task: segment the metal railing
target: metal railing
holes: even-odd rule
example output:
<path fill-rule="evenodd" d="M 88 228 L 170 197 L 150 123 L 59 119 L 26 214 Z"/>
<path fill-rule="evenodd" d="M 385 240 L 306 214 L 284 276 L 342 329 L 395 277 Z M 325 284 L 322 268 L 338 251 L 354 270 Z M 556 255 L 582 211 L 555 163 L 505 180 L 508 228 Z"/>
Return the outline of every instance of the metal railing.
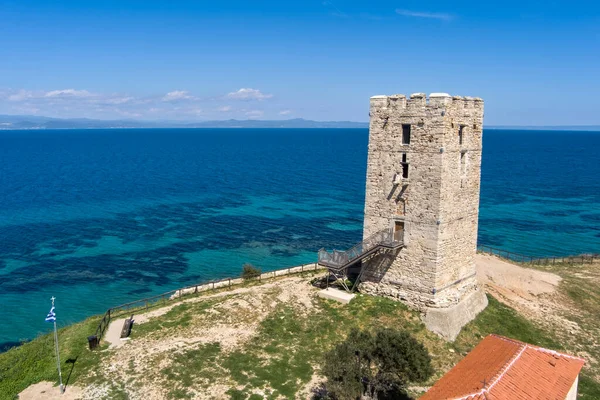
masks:
<path fill-rule="evenodd" d="M 324 265 L 336 268 L 342 267 L 351 263 L 357 260 L 363 255 L 380 246 L 392 248 L 396 247 L 402 244 L 403 240 L 403 231 L 398 231 L 394 232 L 390 229 L 385 229 L 374 234 L 368 237 L 351 248 L 345 251 L 334 250 L 330 252 L 324 249 L 319 250 L 318 255 L 318 263 Z"/>
<path fill-rule="evenodd" d="M 207 281 L 162 293 L 151 297 L 141 299 L 109 308 L 103 316 L 95 332 L 98 341 L 101 340 L 109 325 L 112 319 L 123 314 L 129 313 L 133 310 L 142 310 L 147 311 L 149 308 L 161 303 L 165 303 L 171 300 L 177 299 L 185 295 L 200 293 L 239 285 L 244 282 L 244 278 L 238 277 L 236 278 L 226 278 L 218 280 Z M 315 271 L 321 268 L 317 263 L 311 263 L 267 272 L 261 274 L 253 280 L 259 281 L 273 279 L 277 277 L 300 273 L 304 272 Z"/>
<path fill-rule="evenodd" d="M 544 265 L 566 263 L 570 264 L 583 263 L 592 263 L 600 261 L 600 254 L 585 254 L 574 256 L 568 256 L 560 257 L 562 256 L 550 257 L 534 257 L 504 250 L 485 245 L 478 245 L 477 250 L 480 252 L 495 255 L 505 259 L 525 264 L 540 265 Z"/>

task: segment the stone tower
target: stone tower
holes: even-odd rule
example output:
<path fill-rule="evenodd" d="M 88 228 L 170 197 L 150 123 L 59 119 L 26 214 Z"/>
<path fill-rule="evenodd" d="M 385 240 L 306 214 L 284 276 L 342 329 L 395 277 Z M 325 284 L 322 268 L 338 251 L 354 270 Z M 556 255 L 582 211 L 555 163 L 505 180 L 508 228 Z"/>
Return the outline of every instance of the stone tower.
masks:
<path fill-rule="evenodd" d="M 462 327 L 487 306 L 487 299 L 476 278 L 475 261 L 477 241 L 483 114 L 483 100 L 479 98 L 451 96 L 443 93 L 430 94 L 429 99 L 422 92 L 407 97 L 403 95 L 375 96 L 371 98 L 364 228 L 364 238 L 385 229 L 393 229 L 398 237 L 403 237 L 404 246 L 400 250 L 380 253 L 363 262 L 363 273 L 360 286 L 362 292 L 397 298 L 422 311 L 425 323 L 429 329 L 453 341 Z"/>

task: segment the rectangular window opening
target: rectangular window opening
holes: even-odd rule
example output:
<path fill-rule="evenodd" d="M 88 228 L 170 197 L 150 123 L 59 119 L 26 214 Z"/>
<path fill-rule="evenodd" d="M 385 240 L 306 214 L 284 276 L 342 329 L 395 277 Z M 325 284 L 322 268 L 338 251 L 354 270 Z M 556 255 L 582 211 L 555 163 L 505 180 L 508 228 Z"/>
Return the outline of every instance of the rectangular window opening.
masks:
<path fill-rule="evenodd" d="M 408 145 L 409 144 L 410 144 L 411 129 L 411 125 L 409 124 L 402 124 L 402 144 Z"/>
<path fill-rule="evenodd" d="M 396 232 L 400 231 L 404 231 L 404 222 L 400 221 L 394 221 L 394 231 Z"/>
<path fill-rule="evenodd" d="M 408 175 L 409 165 L 407 162 L 407 157 L 406 153 L 403 153 L 402 156 L 402 163 L 401 161 L 402 169 L 402 176 L 404 179 L 408 179 Z"/>
<path fill-rule="evenodd" d="M 459 144 L 461 145 L 463 144 L 464 128 L 465 127 L 464 125 L 460 125 L 459 128 Z"/>
<path fill-rule="evenodd" d="M 394 221 L 394 240 L 397 241 L 402 241 L 404 232 L 404 222 L 400 221 Z"/>

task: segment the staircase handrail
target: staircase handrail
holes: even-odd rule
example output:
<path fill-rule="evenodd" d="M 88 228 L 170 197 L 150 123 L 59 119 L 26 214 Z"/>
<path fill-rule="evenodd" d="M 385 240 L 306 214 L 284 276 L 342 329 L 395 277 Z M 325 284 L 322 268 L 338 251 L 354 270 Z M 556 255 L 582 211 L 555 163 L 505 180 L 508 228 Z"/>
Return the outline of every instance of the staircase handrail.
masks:
<path fill-rule="evenodd" d="M 334 250 L 329 252 L 324 249 L 319 250 L 318 255 L 319 264 L 320 263 L 337 266 L 345 265 L 350 263 L 379 245 L 391 247 L 402 240 L 401 236 L 389 229 L 384 229 L 373 234 L 355 245 L 346 251 L 342 251 Z"/>

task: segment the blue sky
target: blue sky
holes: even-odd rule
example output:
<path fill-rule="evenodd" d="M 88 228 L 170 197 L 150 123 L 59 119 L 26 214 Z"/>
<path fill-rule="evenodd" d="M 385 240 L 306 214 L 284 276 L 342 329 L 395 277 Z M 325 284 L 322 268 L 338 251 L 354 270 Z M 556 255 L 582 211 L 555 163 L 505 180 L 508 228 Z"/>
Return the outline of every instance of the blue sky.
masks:
<path fill-rule="evenodd" d="M 277 119 L 301 117 L 305 119 L 368 121 L 368 98 L 377 94 L 437 92 L 483 97 L 486 102 L 486 124 L 527 125 L 600 125 L 600 3 L 575 1 L 432 1 L 234 1 L 59 1 L 0 0 L 0 114 L 31 114 L 66 117 L 202 120 L 238 118 Z"/>

